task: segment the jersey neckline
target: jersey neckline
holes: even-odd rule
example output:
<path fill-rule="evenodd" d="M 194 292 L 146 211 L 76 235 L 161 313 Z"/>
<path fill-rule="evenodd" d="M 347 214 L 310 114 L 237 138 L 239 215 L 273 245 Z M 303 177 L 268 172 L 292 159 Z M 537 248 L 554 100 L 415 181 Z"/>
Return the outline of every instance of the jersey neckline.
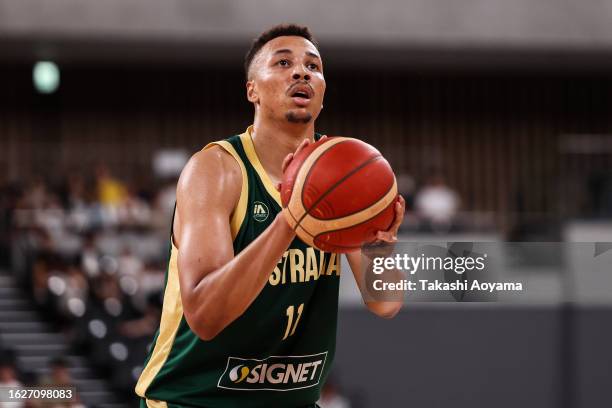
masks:
<path fill-rule="evenodd" d="M 280 194 L 276 189 L 262 165 L 256 152 L 252 138 L 252 125 L 247 128 L 247 129 L 240 137 L 244 150 L 253 167 L 259 176 L 267 192 L 277 203 L 281 208 L 282 206 Z"/>

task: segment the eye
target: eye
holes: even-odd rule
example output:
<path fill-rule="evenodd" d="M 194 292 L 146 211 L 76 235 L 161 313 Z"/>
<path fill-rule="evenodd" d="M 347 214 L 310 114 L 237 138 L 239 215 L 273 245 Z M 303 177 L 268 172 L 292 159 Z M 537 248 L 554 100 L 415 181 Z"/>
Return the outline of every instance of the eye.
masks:
<path fill-rule="evenodd" d="M 290 65 L 289 61 L 286 59 L 282 59 L 278 61 L 277 64 L 281 66 L 285 67 Z"/>
<path fill-rule="evenodd" d="M 318 70 L 319 68 L 319 66 L 315 63 L 311 63 L 307 65 L 310 70 Z"/>

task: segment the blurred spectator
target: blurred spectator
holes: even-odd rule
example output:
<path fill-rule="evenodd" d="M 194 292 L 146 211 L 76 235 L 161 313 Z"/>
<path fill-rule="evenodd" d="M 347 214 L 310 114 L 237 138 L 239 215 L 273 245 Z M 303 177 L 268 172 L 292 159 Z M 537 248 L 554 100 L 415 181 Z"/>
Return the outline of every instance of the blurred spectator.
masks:
<path fill-rule="evenodd" d="M 124 184 L 111 176 L 110 172 L 106 166 L 101 164 L 96 168 L 96 180 L 97 184 L 98 200 L 103 206 L 116 207 L 124 201 L 127 195 L 127 190 Z"/>
<path fill-rule="evenodd" d="M 37 177 L 30 185 L 26 191 L 23 197 L 24 206 L 31 209 L 40 209 L 44 208 L 46 202 L 47 196 L 47 189 L 45 184 L 41 177 Z"/>
<path fill-rule="evenodd" d="M 431 228 L 435 230 L 448 229 L 451 225 L 458 211 L 460 204 L 460 200 L 456 192 L 447 185 L 443 176 L 439 171 L 434 171 L 428 178 L 426 184 L 417 193 L 415 200 L 415 205 L 417 213 L 422 219 L 430 224 Z"/>
<path fill-rule="evenodd" d="M 72 386 L 72 379 L 69 370 L 69 366 L 67 361 L 61 357 L 57 357 L 50 361 L 50 370 L 51 368 L 50 376 L 42 383 L 46 385 L 59 386 Z"/>
<path fill-rule="evenodd" d="M 15 365 L 15 360 L 11 353 L 4 351 L 0 351 L 0 387 L 21 387 L 22 385 L 18 379 L 17 369 Z M 0 401 L 0 408 L 20 408 L 25 407 L 25 404 L 21 402 L 4 402 Z"/>
<path fill-rule="evenodd" d="M 97 304 L 104 309 L 107 314 L 114 317 L 120 316 L 123 312 L 123 291 L 122 293 L 116 274 L 103 273 L 95 279 L 93 287 L 94 299 Z"/>
<path fill-rule="evenodd" d="M 85 180 L 79 172 L 70 172 L 68 176 L 65 194 L 64 202 L 65 208 L 71 210 L 75 209 L 84 208 L 87 204 L 87 193 L 85 185 Z"/>
<path fill-rule="evenodd" d="M 73 265 L 68 267 L 67 272 L 62 276 L 66 284 L 66 288 L 64 298 L 67 305 L 67 309 L 70 310 L 71 314 L 80 317 L 79 314 L 74 312 L 74 307 L 70 306 L 78 299 L 78 304 L 85 304 L 88 295 L 89 285 L 82 271 L 76 266 Z"/>
<path fill-rule="evenodd" d="M 118 270 L 120 275 L 129 276 L 139 280 L 140 276 L 144 269 L 144 264 L 142 260 L 134 255 L 129 247 L 125 247 L 123 251 L 119 258 L 118 263 Z"/>
<path fill-rule="evenodd" d="M 94 238 L 96 237 L 92 234 L 85 235 L 83 246 L 81 253 L 81 267 L 85 273 L 90 279 L 94 278 L 98 276 L 100 271 L 99 258 L 99 254 L 96 248 Z"/>
<path fill-rule="evenodd" d="M 117 214 L 119 223 L 129 225 L 145 225 L 149 223 L 151 216 L 151 210 L 148 204 L 136 194 L 133 188 L 129 188 L 122 202 L 117 206 Z"/>
<path fill-rule="evenodd" d="M 156 205 L 157 209 L 161 212 L 164 218 L 169 223 L 171 218 L 173 214 L 176 201 L 176 179 L 171 179 L 173 180 L 168 180 L 159 192 L 156 198 Z"/>
<path fill-rule="evenodd" d="M 126 321 L 122 323 L 118 326 L 118 330 L 121 335 L 131 339 L 145 338 L 150 339 L 155 333 L 158 327 L 161 314 L 162 304 L 160 298 L 162 294 L 156 293 L 147 296 L 147 304 L 144 315 L 140 318 Z"/>
<path fill-rule="evenodd" d="M 61 357 L 56 357 L 49 362 L 50 374 L 47 376 L 42 378 L 39 384 L 40 387 L 75 387 L 74 383 L 71 376 L 67 360 Z M 75 402 L 58 402 L 49 404 L 47 401 L 39 406 L 49 408 L 86 408 L 79 401 L 78 395 L 75 395 Z"/>

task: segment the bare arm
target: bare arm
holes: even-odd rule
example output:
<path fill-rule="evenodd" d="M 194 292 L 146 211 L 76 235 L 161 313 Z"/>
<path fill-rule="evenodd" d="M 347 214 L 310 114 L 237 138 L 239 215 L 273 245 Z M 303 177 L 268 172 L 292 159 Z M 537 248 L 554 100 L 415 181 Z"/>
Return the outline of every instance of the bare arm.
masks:
<path fill-rule="evenodd" d="M 350 267 L 363 298 L 366 306 L 370 311 L 378 316 L 385 318 L 393 318 L 398 313 L 402 306 L 403 302 L 401 301 L 366 301 L 364 294 L 367 289 L 363 287 L 365 282 L 361 259 L 361 250 L 346 254 Z"/>
<path fill-rule="evenodd" d="M 381 317 L 388 318 L 394 317 L 402 307 L 403 301 L 365 301 L 365 294 L 367 290 L 364 286 L 365 285 L 364 272 L 362 266 L 362 253 L 359 249 L 358 251 L 347 253 L 347 259 L 365 303 L 368 309 L 375 314 Z M 399 195 L 399 199 L 395 206 L 396 215 L 393 224 L 388 231 L 380 231 L 377 236 L 378 240 L 392 243 L 397 241 L 397 232 L 403 220 L 405 209 L 405 200 Z"/>
<path fill-rule="evenodd" d="M 202 339 L 210 340 L 237 318 L 245 311 L 264 287 L 276 264 L 295 236 L 282 214 L 278 215 L 269 227 L 243 251 L 234 256 L 230 224 L 231 214 L 240 196 L 242 176 L 238 163 L 225 151 L 217 147 L 195 154 L 182 172 L 177 189 L 177 212 L 174 227 L 175 243 L 179 249 L 178 264 L 181 293 L 185 317 L 191 329 Z"/>

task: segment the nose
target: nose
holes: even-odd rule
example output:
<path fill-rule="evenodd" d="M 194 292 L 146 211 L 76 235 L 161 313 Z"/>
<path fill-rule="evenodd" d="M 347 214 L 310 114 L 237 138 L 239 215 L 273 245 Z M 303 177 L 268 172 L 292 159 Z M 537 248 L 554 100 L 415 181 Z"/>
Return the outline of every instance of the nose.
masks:
<path fill-rule="evenodd" d="M 295 80 L 299 80 L 303 78 L 305 81 L 309 81 L 311 78 L 311 76 L 307 73 L 306 73 L 302 70 L 298 70 L 293 74 L 292 78 Z"/>

